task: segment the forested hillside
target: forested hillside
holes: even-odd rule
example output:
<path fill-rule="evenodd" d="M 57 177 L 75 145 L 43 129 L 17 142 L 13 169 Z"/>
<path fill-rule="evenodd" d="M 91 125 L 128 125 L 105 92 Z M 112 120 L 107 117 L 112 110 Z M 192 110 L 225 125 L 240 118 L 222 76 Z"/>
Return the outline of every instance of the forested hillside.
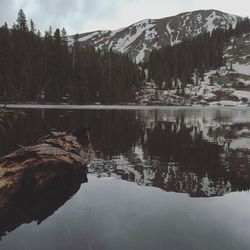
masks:
<path fill-rule="evenodd" d="M 235 28 L 223 29 L 222 28 L 216 29 L 211 32 L 205 32 L 192 39 L 185 39 L 179 44 L 172 46 L 168 45 L 158 50 L 154 50 L 150 55 L 149 60 L 143 65 L 148 71 L 148 79 L 155 81 L 159 89 L 171 89 L 175 88 L 179 91 L 183 92 L 187 84 L 198 84 L 199 79 L 204 79 L 204 73 L 209 70 L 218 68 L 226 64 L 226 62 L 223 57 L 223 53 L 226 42 L 230 40 L 231 37 L 239 37 L 250 32 L 250 20 L 246 18 L 238 23 Z M 193 77 L 195 72 L 195 80 Z"/>
<path fill-rule="evenodd" d="M 44 36 L 37 30 L 33 21 L 28 24 L 24 13 L 21 9 L 18 14 L 17 21 L 10 29 L 6 23 L 0 28 L 0 97 L 2 101 L 31 101 L 64 102 L 82 104 L 86 104 L 98 102 L 103 103 L 115 103 L 128 101 L 138 87 L 139 81 L 139 77 L 137 67 L 127 56 L 113 53 L 112 51 L 100 52 L 91 47 L 83 48 L 79 46 L 79 38 L 75 35 L 73 46 L 69 46 L 66 30 L 61 30 L 57 29 L 53 32 L 51 26 Z"/>

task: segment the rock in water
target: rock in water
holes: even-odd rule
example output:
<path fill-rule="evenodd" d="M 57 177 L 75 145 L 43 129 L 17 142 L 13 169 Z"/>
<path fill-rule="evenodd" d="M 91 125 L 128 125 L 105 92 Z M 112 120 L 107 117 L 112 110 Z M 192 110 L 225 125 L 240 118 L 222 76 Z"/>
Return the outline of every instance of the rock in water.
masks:
<path fill-rule="evenodd" d="M 83 170 L 85 170 L 90 161 L 91 155 L 91 148 L 89 144 L 84 144 L 78 142 L 78 138 L 70 133 L 64 132 L 54 132 L 49 135 L 41 139 L 33 145 L 22 148 L 0 159 L 0 208 L 5 207 L 9 204 L 14 203 L 21 197 L 33 197 L 38 195 L 49 189 L 55 185 L 64 183 L 71 179 L 73 179 L 77 176 L 82 175 Z"/>

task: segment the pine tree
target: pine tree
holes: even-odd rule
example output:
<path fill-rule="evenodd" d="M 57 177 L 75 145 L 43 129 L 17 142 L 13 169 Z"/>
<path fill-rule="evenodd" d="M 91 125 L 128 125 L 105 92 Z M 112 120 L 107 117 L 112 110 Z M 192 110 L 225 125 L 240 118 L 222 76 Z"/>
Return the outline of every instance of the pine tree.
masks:
<path fill-rule="evenodd" d="M 22 9 L 20 9 L 18 14 L 17 21 L 17 26 L 19 30 L 24 31 L 22 32 L 28 31 L 27 20 L 26 22 L 26 17 Z"/>
<path fill-rule="evenodd" d="M 68 40 L 67 33 L 65 28 L 64 27 L 61 31 L 61 38 L 64 46 L 67 46 L 68 44 Z"/>
<path fill-rule="evenodd" d="M 30 21 L 30 31 L 33 35 L 37 32 L 36 31 L 35 25 L 32 19 Z"/>

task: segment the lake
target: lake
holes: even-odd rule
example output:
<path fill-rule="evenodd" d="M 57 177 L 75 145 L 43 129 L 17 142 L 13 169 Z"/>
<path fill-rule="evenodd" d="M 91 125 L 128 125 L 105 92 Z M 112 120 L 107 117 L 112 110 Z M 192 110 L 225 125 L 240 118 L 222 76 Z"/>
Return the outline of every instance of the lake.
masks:
<path fill-rule="evenodd" d="M 0 130 L 0 156 L 4 155 L 23 145 L 31 144 L 52 130 L 63 131 L 72 131 L 82 125 L 88 125 L 91 143 L 94 150 L 93 159 L 82 182 L 69 187 L 62 187 L 58 190 L 52 190 L 50 194 L 33 203 L 21 205 L 8 212 L 8 216 L 0 217 L 0 249 L 9 250 L 85 249 L 94 250 L 141 250 L 164 249 L 178 250 L 249 249 L 250 243 L 250 117 L 250 109 L 222 108 L 131 108 L 113 109 L 92 107 L 83 110 L 79 107 L 75 109 L 23 109 L 25 115 L 9 125 L 6 130 Z"/>

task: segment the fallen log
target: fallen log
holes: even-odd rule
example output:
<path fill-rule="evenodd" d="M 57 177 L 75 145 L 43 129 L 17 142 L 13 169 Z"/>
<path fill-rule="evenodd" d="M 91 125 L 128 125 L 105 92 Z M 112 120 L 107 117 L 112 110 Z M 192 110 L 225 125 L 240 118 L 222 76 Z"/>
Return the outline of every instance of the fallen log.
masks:
<path fill-rule="evenodd" d="M 68 180 L 80 175 L 90 161 L 91 155 L 91 150 L 88 142 L 84 143 L 71 133 L 63 132 L 54 132 L 49 135 L 41 139 L 33 145 L 22 148 L 0 159 L 0 209 L 5 207 L 12 203 L 14 203 L 21 197 L 33 197 L 52 188 L 55 183 L 62 184 Z"/>

